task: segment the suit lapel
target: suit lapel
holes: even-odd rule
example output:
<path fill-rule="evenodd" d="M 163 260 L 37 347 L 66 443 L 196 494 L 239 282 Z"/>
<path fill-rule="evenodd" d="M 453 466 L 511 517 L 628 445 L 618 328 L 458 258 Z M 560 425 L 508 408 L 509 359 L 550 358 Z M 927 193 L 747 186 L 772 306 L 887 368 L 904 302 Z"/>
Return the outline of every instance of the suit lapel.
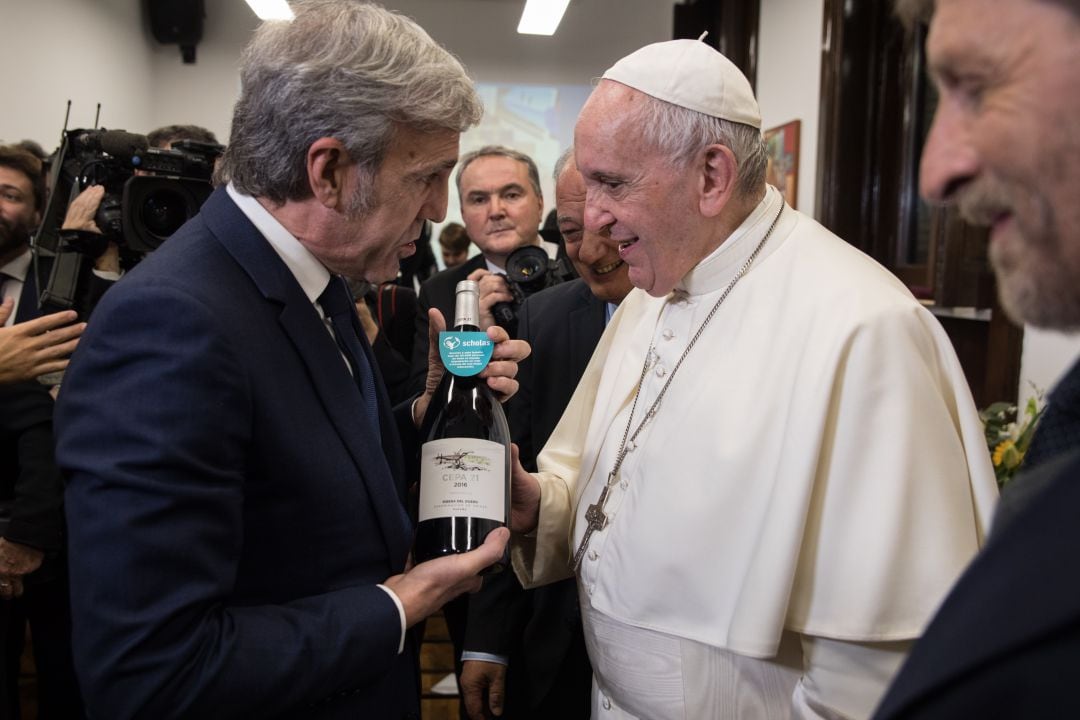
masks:
<path fill-rule="evenodd" d="M 605 303 L 594 296 L 585 283 L 581 281 L 577 292 L 578 298 L 574 308 L 569 315 L 569 324 L 574 341 L 570 343 L 569 354 L 570 368 L 574 373 L 571 377 L 580 377 L 592 355 L 597 339 L 602 334 L 605 323 Z"/>
<path fill-rule="evenodd" d="M 391 463 L 400 470 L 400 446 L 385 390 L 374 359 L 362 332 L 361 343 L 376 374 L 379 411 L 383 436 L 392 435 L 392 442 L 383 444 L 370 430 L 370 420 L 364 416 L 359 390 L 346 368 L 336 344 L 292 274 L 266 241 L 222 190 L 218 189 L 204 206 L 201 212 L 210 230 L 252 279 L 267 300 L 281 306 L 279 322 L 307 368 L 312 385 L 363 480 L 387 545 L 393 571 L 400 572 L 407 556 L 411 537 L 411 526 L 390 468 Z M 387 460 L 387 453 L 396 453 L 390 464 Z"/>

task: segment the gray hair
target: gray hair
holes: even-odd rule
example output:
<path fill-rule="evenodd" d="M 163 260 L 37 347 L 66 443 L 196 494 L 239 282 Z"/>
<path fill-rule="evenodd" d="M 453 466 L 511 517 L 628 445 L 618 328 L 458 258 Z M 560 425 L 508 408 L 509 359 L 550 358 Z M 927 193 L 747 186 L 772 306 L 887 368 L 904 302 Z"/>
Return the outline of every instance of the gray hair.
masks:
<path fill-rule="evenodd" d="M 531 157 L 518 151 L 500 145 L 489 145 L 468 153 L 461 157 L 455 179 L 457 189 L 460 197 L 462 190 L 462 176 L 468 165 L 479 158 L 492 156 L 505 157 L 526 164 L 529 180 L 537 196 L 542 199 L 543 195 L 541 190 L 539 174 L 537 166 Z"/>
<path fill-rule="evenodd" d="M 760 130 L 749 125 L 723 120 L 645 95 L 636 112 L 636 124 L 642 128 L 644 141 L 661 152 L 670 155 L 676 167 L 685 167 L 702 148 L 714 144 L 722 144 L 731 150 L 736 160 L 738 176 L 737 190 L 741 196 L 748 197 L 761 190 L 764 183 L 767 163 L 767 151 Z"/>
<path fill-rule="evenodd" d="M 555 164 L 553 174 L 553 180 L 557 183 L 563 171 L 574 159 L 574 147 L 571 146 L 561 154 Z"/>
<path fill-rule="evenodd" d="M 463 66 L 412 20 L 373 4 L 344 0 L 301 0 L 292 4 L 295 20 L 263 22 L 241 56 L 241 96 L 235 106 L 230 141 L 222 160 L 221 177 L 234 183 L 240 191 L 279 203 L 312 196 L 307 174 L 307 152 L 313 141 L 330 136 L 340 141 L 359 168 L 360 186 L 370 185 L 398 125 L 422 131 L 447 130 L 461 132 L 478 123 L 484 108 Z"/>

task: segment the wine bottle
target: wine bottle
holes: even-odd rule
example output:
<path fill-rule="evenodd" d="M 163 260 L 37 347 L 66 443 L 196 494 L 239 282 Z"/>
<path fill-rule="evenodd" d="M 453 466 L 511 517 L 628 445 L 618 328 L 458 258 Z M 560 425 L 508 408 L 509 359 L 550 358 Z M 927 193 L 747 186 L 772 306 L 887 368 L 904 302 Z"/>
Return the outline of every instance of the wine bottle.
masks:
<path fill-rule="evenodd" d="M 435 413 L 421 449 L 418 521 L 413 557 L 418 562 L 455 553 L 463 553 L 479 547 L 491 530 L 508 525 L 510 489 L 510 434 L 504 411 L 484 380 L 476 376 L 489 362 L 492 343 L 479 329 L 479 295 L 477 282 L 465 280 L 456 285 L 454 331 L 440 335 L 440 351 L 447 370 L 428 411 Z M 507 556 L 505 552 L 503 558 L 483 572 L 497 572 L 506 568 Z"/>

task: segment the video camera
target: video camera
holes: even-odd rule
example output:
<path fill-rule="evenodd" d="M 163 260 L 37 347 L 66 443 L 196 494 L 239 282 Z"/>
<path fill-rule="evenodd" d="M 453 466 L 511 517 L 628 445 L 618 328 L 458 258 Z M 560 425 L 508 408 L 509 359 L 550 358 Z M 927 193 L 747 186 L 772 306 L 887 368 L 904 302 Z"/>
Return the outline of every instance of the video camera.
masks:
<path fill-rule="evenodd" d="M 577 274 L 569 260 L 561 255 L 552 261 L 544 249 L 538 246 L 532 245 L 521 247 L 511 252 L 506 261 L 506 276 L 507 283 L 514 301 L 497 303 L 491 308 L 496 324 L 509 330 L 516 327 L 518 310 L 522 302 L 528 297 L 542 290 L 576 278 Z"/>
<path fill-rule="evenodd" d="M 171 150 L 150 148 L 146 136 L 115 130 L 79 130 L 66 131 L 60 151 L 52 164 L 49 180 L 50 193 L 41 225 L 34 239 L 35 267 L 40 257 L 54 258 L 47 283 L 42 285 L 41 303 L 45 312 L 74 308 L 85 318 L 91 308 L 79 306 L 93 261 L 104 252 L 111 241 L 119 247 L 121 268 L 130 269 L 196 214 L 211 193 L 214 162 L 224 149 L 221 145 L 188 141 L 175 142 Z M 80 192 L 93 185 L 101 185 L 106 189 L 94 219 L 101 233 L 61 230 L 68 205 Z"/>

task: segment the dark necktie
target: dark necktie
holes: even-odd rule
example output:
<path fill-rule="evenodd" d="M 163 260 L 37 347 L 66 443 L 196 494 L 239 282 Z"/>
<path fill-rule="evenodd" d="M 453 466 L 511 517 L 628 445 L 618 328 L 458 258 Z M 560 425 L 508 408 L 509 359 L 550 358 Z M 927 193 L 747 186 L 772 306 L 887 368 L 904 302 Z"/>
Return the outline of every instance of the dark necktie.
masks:
<path fill-rule="evenodd" d="M 364 401 L 367 414 L 377 429 L 379 426 L 378 413 L 374 375 L 358 337 L 359 325 L 353 299 L 343 278 L 333 274 L 329 283 L 318 301 L 324 312 L 331 321 L 338 346 L 344 356 L 347 360 Z"/>

